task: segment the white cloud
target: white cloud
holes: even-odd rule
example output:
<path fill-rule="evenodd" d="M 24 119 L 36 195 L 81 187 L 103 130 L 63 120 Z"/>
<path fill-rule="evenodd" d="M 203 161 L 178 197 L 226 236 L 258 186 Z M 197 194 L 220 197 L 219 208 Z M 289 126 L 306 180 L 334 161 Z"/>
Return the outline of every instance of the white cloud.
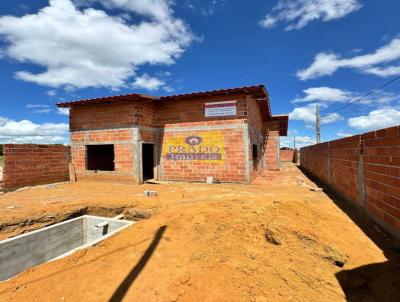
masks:
<path fill-rule="evenodd" d="M 349 137 L 353 136 L 353 134 L 344 132 L 343 131 L 339 131 L 336 135 L 339 137 Z"/>
<path fill-rule="evenodd" d="M 7 43 L 4 53 L 9 57 L 20 62 L 28 62 L 45 68 L 44 72 L 34 73 L 25 70 L 15 73 L 18 79 L 52 87 L 70 87 L 74 88 L 95 87 L 106 87 L 116 89 L 124 86 L 132 78 L 139 67 L 146 64 L 173 64 L 182 54 L 194 38 L 190 30 L 183 21 L 174 17 L 168 0 L 141 1 L 137 0 L 101 0 L 104 4 L 126 9 L 140 17 L 146 17 L 146 20 L 139 21 L 135 18 L 136 24 L 130 24 L 123 18 L 109 15 L 104 11 L 96 9 L 76 7 L 71 0 L 50 0 L 49 5 L 36 13 L 19 17 L 11 16 L 0 17 L 0 34 Z"/>
<path fill-rule="evenodd" d="M 292 103 L 313 102 L 317 101 L 324 102 L 343 102 L 351 100 L 354 96 L 354 93 L 335 88 L 325 87 L 313 87 L 315 88 L 310 88 L 303 90 L 304 96 L 293 100 Z"/>
<path fill-rule="evenodd" d="M 328 75 L 331 75 L 341 68 L 349 68 L 358 70 L 365 73 L 385 77 L 400 74 L 400 65 L 384 66 L 380 66 L 378 65 L 390 63 L 399 64 L 395 62 L 400 59 L 400 38 L 395 38 L 388 44 L 378 49 L 374 52 L 369 54 L 357 56 L 351 58 L 345 59 L 336 54 L 323 52 L 316 55 L 312 64 L 307 68 L 297 72 L 297 76 L 302 80 L 306 80 Z"/>
<path fill-rule="evenodd" d="M 369 74 L 371 74 L 382 77 L 386 77 L 400 74 L 400 66 L 391 66 L 387 67 L 375 67 L 367 68 L 363 71 Z"/>
<path fill-rule="evenodd" d="M 382 106 L 383 105 L 387 105 L 393 102 L 398 101 L 400 100 L 400 95 L 395 93 L 382 91 L 378 91 L 378 92 L 372 95 L 362 99 L 356 102 L 358 106 L 359 105 L 378 105 Z M 360 93 L 359 96 L 361 95 Z"/>
<path fill-rule="evenodd" d="M 0 143 L 65 143 L 67 139 L 69 128 L 68 124 L 62 123 L 49 123 L 37 124 L 30 121 L 26 120 L 17 121 L 2 117 L 0 117 Z"/>
<path fill-rule="evenodd" d="M 223 8 L 226 4 L 228 0 L 186 0 L 184 4 L 184 6 L 191 9 L 195 12 L 197 12 L 204 16 L 208 16 L 213 15 L 216 13 L 217 9 Z"/>
<path fill-rule="evenodd" d="M 48 92 L 47 90 L 47 95 L 50 97 L 55 97 L 57 95 L 57 91 L 55 90 L 49 90 Z"/>
<path fill-rule="evenodd" d="M 342 18 L 351 13 L 358 10 L 362 7 L 358 0 L 279 0 L 278 4 L 273 8 L 272 13 L 266 15 L 264 19 L 260 23 L 260 25 L 266 28 L 270 28 L 275 26 L 281 21 L 289 24 L 285 28 L 285 30 L 292 30 L 301 29 L 312 21 L 321 20 L 325 22 Z"/>
<path fill-rule="evenodd" d="M 35 113 L 49 113 L 53 110 L 51 110 L 49 105 L 41 104 L 28 104 L 26 107 L 26 108 L 31 109 Z"/>
<path fill-rule="evenodd" d="M 95 2 L 99 2 L 106 7 L 111 8 L 118 8 L 128 10 L 139 14 L 153 17 L 159 20 L 165 20 L 170 18 L 173 13 L 172 9 L 170 7 L 171 1 L 165 0 L 87 0 L 85 1 L 80 1 L 81 3 L 88 2 L 86 3 Z"/>
<path fill-rule="evenodd" d="M 317 104 L 310 104 L 306 106 L 294 108 L 294 110 L 290 113 L 289 114 L 289 119 L 294 120 L 301 120 L 308 124 L 315 123 L 316 119 L 316 108 Z M 336 122 L 342 119 L 342 117 L 337 113 L 331 113 L 327 115 L 323 115 L 321 118 L 321 124 L 328 124 Z"/>
<path fill-rule="evenodd" d="M 308 136 L 296 136 L 296 148 L 301 148 L 306 146 L 315 144 L 316 143 L 315 139 L 312 138 Z M 281 137 L 280 143 L 280 147 L 289 147 L 293 148 L 294 143 L 293 138 L 294 137 Z"/>
<path fill-rule="evenodd" d="M 69 108 L 59 108 L 58 106 L 57 110 L 57 114 L 68 116 L 69 116 Z"/>
<path fill-rule="evenodd" d="M 145 89 L 151 91 L 155 91 L 165 86 L 165 82 L 155 77 L 152 77 L 147 74 L 143 74 L 143 75 L 136 78 L 132 85 L 134 87 L 132 88 L 141 89 Z"/>
<path fill-rule="evenodd" d="M 349 118 L 348 125 L 353 128 L 359 130 L 367 131 L 380 129 L 398 125 L 400 124 L 400 110 L 395 109 L 393 108 L 387 107 L 385 108 L 377 109 L 370 112 L 368 115 Z"/>
<path fill-rule="evenodd" d="M 0 127 L 5 124 L 13 120 L 0 116 Z"/>
<path fill-rule="evenodd" d="M 320 120 L 322 125 L 334 123 L 338 121 L 344 119 L 337 113 L 329 113 L 329 114 L 321 116 L 321 120 Z"/>
<path fill-rule="evenodd" d="M 47 108 L 51 107 L 49 105 L 41 104 L 29 104 L 25 106 L 27 107 L 25 108 L 32 109 L 43 108 Z"/>
<path fill-rule="evenodd" d="M 389 92 L 382 91 L 377 91 L 373 94 L 365 98 L 361 98 L 365 93 L 356 92 L 344 90 L 336 88 L 324 87 L 314 87 L 303 90 L 304 96 L 298 97 L 291 101 L 292 104 L 315 102 L 322 103 L 324 107 L 329 105 L 328 104 L 336 102 L 342 102 L 344 103 L 352 101 L 356 101 L 357 105 L 363 104 L 364 105 L 386 105 L 391 103 L 391 102 L 400 100 L 400 95 Z"/>

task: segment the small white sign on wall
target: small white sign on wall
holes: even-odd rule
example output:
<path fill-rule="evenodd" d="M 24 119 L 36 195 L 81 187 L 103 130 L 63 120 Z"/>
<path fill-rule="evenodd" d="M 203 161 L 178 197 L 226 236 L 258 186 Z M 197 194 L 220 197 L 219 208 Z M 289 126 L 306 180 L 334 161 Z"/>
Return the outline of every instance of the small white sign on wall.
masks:
<path fill-rule="evenodd" d="M 209 117 L 228 116 L 236 116 L 237 112 L 237 110 L 236 101 L 228 101 L 224 102 L 221 102 L 205 103 L 205 117 Z"/>

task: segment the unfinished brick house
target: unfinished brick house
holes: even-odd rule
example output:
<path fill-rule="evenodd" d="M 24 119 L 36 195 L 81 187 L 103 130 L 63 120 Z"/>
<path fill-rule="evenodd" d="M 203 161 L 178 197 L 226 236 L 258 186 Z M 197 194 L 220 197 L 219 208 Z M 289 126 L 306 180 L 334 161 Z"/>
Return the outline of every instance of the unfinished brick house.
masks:
<path fill-rule="evenodd" d="M 70 125 L 72 160 L 77 180 L 85 179 L 123 181 L 138 183 L 151 179 L 174 181 L 205 181 L 210 175 L 216 182 L 232 182 L 249 183 L 264 170 L 280 170 L 279 137 L 287 135 L 288 115 L 272 116 L 268 92 L 264 86 L 255 86 L 160 97 L 132 94 L 84 100 L 57 104 L 60 108 L 70 108 Z"/>

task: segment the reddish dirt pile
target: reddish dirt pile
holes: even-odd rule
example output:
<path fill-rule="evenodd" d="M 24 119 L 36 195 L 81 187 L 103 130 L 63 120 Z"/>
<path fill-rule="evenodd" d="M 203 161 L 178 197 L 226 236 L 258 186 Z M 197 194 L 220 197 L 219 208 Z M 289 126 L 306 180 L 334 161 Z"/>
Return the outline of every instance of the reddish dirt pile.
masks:
<path fill-rule="evenodd" d="M 122 212 L 140 220 L 131 227 L 89 249 L 80 251 L 66 258 L 35 267 L 0 285 L 0 301 L 258 301 L 386 301 L 399 301 L 399 257 L 390 249 L 395 243 L 366 218 L 347 208 L 340 202 L 335 203 L 324 193 L 310 191 L 309 186 L 315 186 L 293 164 L 287 164 L 281 172 L 270 172 L 249 185 L 220 184 L 216 185 L 174 183 L 136 186 L 120 184 L 88 183 L 59 184 L 9 193 L 0 197 L 0 235 L 4 238 L 62 220 L 79 211 L 109 215 Z M 159 195 L 155 197 L 143 197 L 143 190 L 157 190 Z"/>

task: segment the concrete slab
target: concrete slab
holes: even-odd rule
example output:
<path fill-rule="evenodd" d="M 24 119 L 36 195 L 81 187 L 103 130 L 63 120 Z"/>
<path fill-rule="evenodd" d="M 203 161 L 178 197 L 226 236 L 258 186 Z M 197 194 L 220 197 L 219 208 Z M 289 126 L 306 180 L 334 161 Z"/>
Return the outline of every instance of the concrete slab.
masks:
<path fill-rule="evenodd" d="M 8 239 L 0 241 L 0 281 L 6 280 L 29 268 L 49 261 L 67 256 L 77 250 L 88 247 L 95 244 L 133 224 L 133 222 L 129 221 L 103 217 L 85 215 L 80 217 L 63 222 L 35 231 Z"/>

